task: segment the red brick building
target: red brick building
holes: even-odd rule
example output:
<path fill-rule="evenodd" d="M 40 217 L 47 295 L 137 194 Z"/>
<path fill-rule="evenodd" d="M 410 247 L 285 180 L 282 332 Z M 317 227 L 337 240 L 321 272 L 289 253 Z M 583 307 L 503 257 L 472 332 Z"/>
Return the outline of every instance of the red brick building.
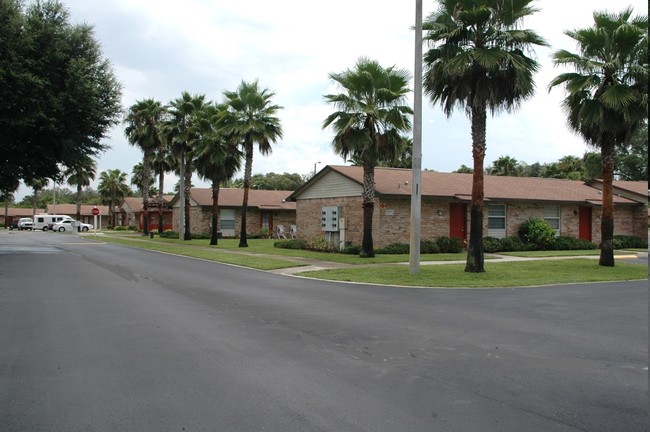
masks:
<path fill-rule="evenodd" d="M 249 194 L 247 221 L 247 233 L 251 235 L 259 234 L 264 227 L 270 234 L 274 233 L 277 226 L 282 225 L 288 230 L 290 226 L 296 224 L 296 203 L 286 200 L 293 191 L 260 190 L 250 189 Z M 241 230 L 241 214 L 244 189 L 222 188 L 219 194 L 219 230 L 224 237 L 238 237 Z M 212 188 L 191 188 L 190 229 L 192 233 L 209 233 L 212 214 Z M 179 198 L 177 194 L 171 201 L 170 205 L 173 209 L 173 222 L 174 230 L 178 231 L 179 223 Z"/>
<path fill-rule="evenodd" d="M 484 235 L 498 238 L 516 235 L 521 223 L 532 216 L 546 219 L 559 235 L 577 237 L 598 243 L 600 239 L 601 192 L 598 187 L 599 181 L 589 184 L 579 181 L 537 178 L 485 176 L 485 204 Z M 296 201 L 296 220 L 299 230 L 298 238 L 309 240 L 324 237 L 340 245 L 349 242 L 355 244 L 361 244 L 363 225 L 362 192 L 363 178 L 362 167 L 346 166 L 327 166 L 308 182 L 289 196 L 287 200 Z M 444 236 L 468 239 L 472 182 L 472 174 L 442 173 L 426 171 L 422 173 L 422 188 L 421 233 L 422 239 L 433 239 Z M 396 242 L 409 243 L 410 221 L 411 169 L 375 168 L 376 198 L 373 220 L 373 239 L 376 248 Z M 615 234 L 647 236 L 647 182 L 615 182 Z M 337 227 L 327 226 L 332 218 L 338 218 Z"/>

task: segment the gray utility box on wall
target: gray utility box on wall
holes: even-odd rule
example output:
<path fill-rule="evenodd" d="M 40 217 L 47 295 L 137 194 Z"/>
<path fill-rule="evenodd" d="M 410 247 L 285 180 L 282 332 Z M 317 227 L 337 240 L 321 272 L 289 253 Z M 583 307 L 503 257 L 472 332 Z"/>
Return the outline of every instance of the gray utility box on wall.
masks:
<path fill-rule="evenodd" d="M 323 206 L 321 213 L 321 225 L 322 231 L 331 232 L 339 232 L 339 225 L 340 207 L 332 206 Z"/>

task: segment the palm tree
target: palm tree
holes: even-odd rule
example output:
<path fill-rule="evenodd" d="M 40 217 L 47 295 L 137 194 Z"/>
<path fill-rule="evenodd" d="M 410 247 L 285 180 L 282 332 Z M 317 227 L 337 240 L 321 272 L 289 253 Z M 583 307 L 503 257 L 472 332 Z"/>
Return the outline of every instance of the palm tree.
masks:
<path fill-rule="evenodd" d="M 471 206 L 470 236 L 465 272 L 484 272 L 483 239 L 484 162 L 486 147 L 486 126 L 488 110 L 493 114 L 502 110 L 510 111 L 516 108 L 534 93 L 533 73 L 540 67 L 536 61 L 524 54 L 535 46 L 545 46 L 546 42 L 536 32 L 520 28 L 522 20 L 538 10 L 531 6 L 532 0 L 439 0 L 440 8 L 425 20 L 422 27 L 426 31 L 425 42 L 433 46 L 424 55 L 425 71 L 423 87 L 433 103 L 440 103 L 445 113 L 450 116 L 456 107 L 463 108 L 471 120 L 472 150 L 474 164 Z"/>
<path fill-rule="evenodd" d="M 519 166 L 518 162 L 516 159 L 509 156 L 500 156 L 497 160 L 493 162 L 493 166 L 490 170 L 490 175 L 501 176 L 518 176 Z"/>
<path fill-rule="evenodd" d="M 171 145 L 171 149 L 178 162 L 180 181 L 181 216 L 179 221 L 182 225 L 180 230 L 184 240 L 191 240 L 189 211 L 190 213 L 190 198 L 191 180 L 193 172 L 192 159 L 192 147 L 198 137 L 193 135 L 191 127 L 196 113 L 201 110 L 205 102 L 205 95 L 192 95 L 184 91 L 181 96 L 170 103 L 170 108 L 168 109 L 169 117 L 165 123 L 164 130 L 165 139 Z"/>
<path fill-rule="evenodd" d="M 67 183 L 73 186 L 76 186 L 76 212 L 77 220 L 81 221 L 81 206 L 83 187 L 87 187 L 90 185 L 91 181 L 95 179 L 97 166 L 95 161 L 87 155 L 77 161 L 75 165 L 68 167 L 64 172 L 64 174 L 67 178 Z"/>
<path fill-rule="evenodd" d="M 138 101 L 130 107 L 124 120 L 126 124 L 125 134 L 130 144 L 137 146 L 143 151 L 142 174 L 142 184 L 139 185 L 142 191 L 143 205 L 143 235 L 148 235 L 148 223 L 149 217 L 148 213 L 149 191 L 149 186 L 151 182 L 151 169 L 153 156 L 155 151 L 162 146 L 162 142 L 160 128 L 163 118 L 165 110 L 161 103 L 153 99 L 145 99 Z"/>
<path fill-rule="evenodd" d="M 49 181 L 45 178 L 38 179 L 33 179 L 26 181 L 26 184 L 33 189 L 32 211 L 33 210 L 32 216 L 36 216 L 36 209 L 38 201 L 38 195 L 40 191 L 44 189 L 47 185 Z"/>
<path fill-rule="evenodd" d="M 218 245 L 219 194 L 221 183 L 230 180 L 240 168 L 243 154 L 238 147 L 238 142 L 221 134 L 217 128 L 217 123 L 220 111 L 226 107 L 217 107 L 212 104 L 207 104 L 202 111 L 196 124 L 197 134 L 201 137 L 196 146 L 194 163 L 198 173 L 203 179 L 211 181 L 213 203 L 212 208 L 211 233 L 210 245 Z"/>
<path fill-rule="evenodd" d="M 171 153 L 168 143 L 164 141 L 162 146 L 155 153 L 153 161 L 153 167 L 158 176 L 159 185 L 158 186 L 158 203 L 159 207 L 158 222 L 158 228 L 159 232 L 163 232 L 164 214 L 164 186 L 165 174 L 173 170 L 177 167 L 178 163 Z"/>
<path fill-rule="evenodd" d="M 142 197 L 145 193 L 144 188 L 145 181 L 144 166 L 145 165 L 141 162 L 133 166 L 131 174 L 131 185 L 135 186 Z M 150 184 L 149 186 L 148 193 L 149 196 L 156 194 L 156 188 Z M 155 181 L 156 174 L 153 174 L 150 179 L 151 183 Z M 153 161 L 151 166 L 153 169 L 154 165 Z"/>
<path fill-rule="evenodd" d="M 354 69 L 349 69 L 341 73 L 331 73 L 329 78 L 341 87 L 342 93 L 325 95 L 326 102 L 334 105 L 337 111 L 328 116 L 322 128 L 333 127 L 335 134 L 332 143 L 333 150 L 346 159 L 350 157 L 358 162 L 363 168 L 363 190 L 362 194 L 364 214 L 363 221 L 363 238 L 360 257 L 374 257 L 374 250 L 372 234 L 372 219 L 374 211 L 375 188 L 374 171 L 379 162 L 395 161 L 404 149 L 404 138 L 399 133 L 409 131 L 411 127 L 410 116 L 412 112 L 411 108 L 405 104 L 409 92 L 408 83 L 410 76 L 408 72 L 394 67 L 384 68 L 377 62 L 363 57 L 358 60 Z"/>
<path fill-rule="evenodd" d="M 239 247 L 248 247 L 247 238 L 247 212 L 253 161 L 254 145 L 257 144 L 259 152 L 263 155 L 267 155 L 272 151 L 271 144 L 282 137 L 282 130 L 279 119 L 275 115 L 282 107 L 272 104 L 271 99 L 276 94 L 265 89 L 260 89 L 257 81 L 250 83 L 242 81 L 237 90 L 224 92 L 226 99 L 226 108 L 220 117 L 219 126 L 223 133 L 239 142 L 245 155 L 244 186 L 241 221 Z"/>
<path fill-rule="evenodd" d="M 614 266 L 613 241 L 614 225 L 612 184 L 616 149 L 627 144 L 633 133 L 648 117 L 648 15 L 632 17 L 632 8 L 628 8 L 619 13 L 593 12 L 595 26 L 564 32 L 578 44 L 579 54 L 560 49 L 554 55 L 554 64 L 572 66 L 575 71 L 558 75 L 549 85 L 549 90 L 561 84 L 565 86 L 566 96 L 562 104 L 568 118 L 568 125 L 583 137 L 589 145 L 600 149 L 602 158 L 602 178 L 603 184 L 601 230 L 601 251 L 599 265 L 604 266 Z"/>
<path fill-rule="evenodd" d="M 111 220 L 112 227 L 116 227 L 116 217 L 115 208 L 116 204 L 129 194 L 130 190 L 126 182 L 127 180 L 127 174 L 117 169 L 100 172 L 98 190 L 103 202 L 108 203 L 109 207 L 109 217 Z"/>

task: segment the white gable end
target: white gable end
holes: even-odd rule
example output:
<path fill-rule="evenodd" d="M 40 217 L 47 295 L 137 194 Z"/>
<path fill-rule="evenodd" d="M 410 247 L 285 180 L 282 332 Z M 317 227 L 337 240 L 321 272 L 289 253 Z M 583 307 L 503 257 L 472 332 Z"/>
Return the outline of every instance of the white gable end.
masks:
<path fill-rule="evenodd" d="M 297 196 L 296 199 L 306 199 L 325 198 L 340 197 L 361 196 L 363 189 L 361 185 L 333 171 L 329 171 L 321 178 Z"/>

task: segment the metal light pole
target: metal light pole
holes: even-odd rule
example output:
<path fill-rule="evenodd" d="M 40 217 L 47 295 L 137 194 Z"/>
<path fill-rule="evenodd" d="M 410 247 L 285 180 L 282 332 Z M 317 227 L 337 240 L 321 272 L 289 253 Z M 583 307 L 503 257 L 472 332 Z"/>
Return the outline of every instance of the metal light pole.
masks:
<path fill-rule="evenodd" d="M 410 274 L 416 274 L 420 272 L 420 248 L 421 226 L 421 180 L 422 140 L 422 0 L 416 0 L 415 47 L 414 88 L 414 105 L 413 136 L 412 169 L 411 204 L 410 237 L 410 251 L 409 262 Z"/>
<path fill-rule="evenodd" d="M 315 176 L 317 172 L 317 164 L 318 164 L 322 163 L 319 161 L 315 163 L 314 164 L 314 168 L 313 175 Z"/>

